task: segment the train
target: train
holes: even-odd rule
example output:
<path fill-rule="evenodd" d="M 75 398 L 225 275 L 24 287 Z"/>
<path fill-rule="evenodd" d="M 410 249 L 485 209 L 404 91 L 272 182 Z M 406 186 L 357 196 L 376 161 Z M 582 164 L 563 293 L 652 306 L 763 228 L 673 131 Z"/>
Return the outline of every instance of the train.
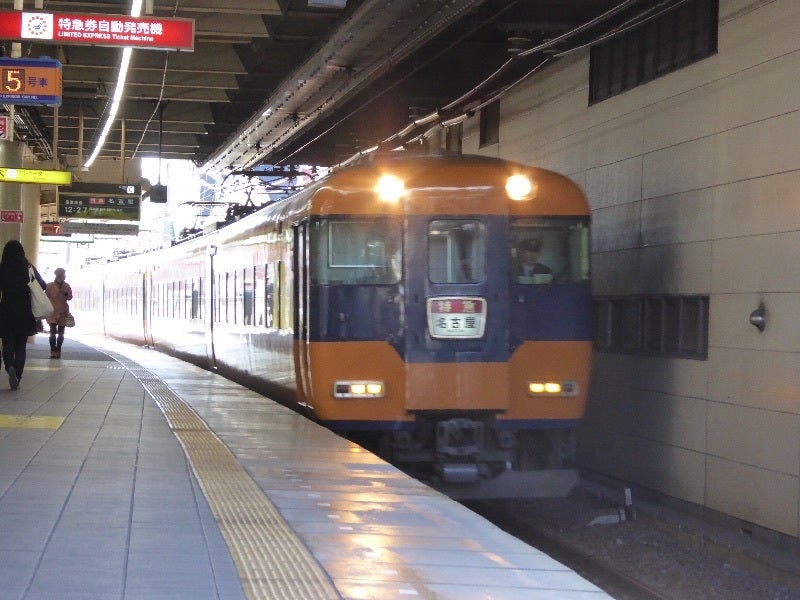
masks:
<path fill-rule="evenodd" d="M 162 249 L 72 271 L 73 311 L 81 324 L 94 323 L 96 333 L 161 351 L 209 369 L 291 407 L 344 436 L 367 441 L 391 463 L 441 485 L 468 488 L 527 472 L 526 486 L 544 490 L 554 471 L 572 471 L 575 429 L 585 413 L 591 363 L 590 208 L 578 184 L 556 172 L 503 159 L 472 155 L 391 153 L 338 169 L 299 191 L 220 228 Z M 522 270 L 531 251 L 536 262 Z"/>

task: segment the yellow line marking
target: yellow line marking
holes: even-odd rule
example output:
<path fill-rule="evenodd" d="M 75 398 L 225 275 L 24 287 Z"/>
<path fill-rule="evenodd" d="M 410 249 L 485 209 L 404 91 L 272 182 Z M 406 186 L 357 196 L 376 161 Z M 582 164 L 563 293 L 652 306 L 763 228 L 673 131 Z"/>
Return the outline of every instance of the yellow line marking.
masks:
<path fill-rule="evenodd" d="M 65 419 L 65 417 L 49 416 L 4 415 L 0 415 L 0 428 L 44 429 L 58 429 Z"/>
<path fill-rule="evenodd" d="M 57 371 L 61 370 L 61 367 L 50 367 L 34 366 L 29 364 L 25 366 L 25 371 Z"/>

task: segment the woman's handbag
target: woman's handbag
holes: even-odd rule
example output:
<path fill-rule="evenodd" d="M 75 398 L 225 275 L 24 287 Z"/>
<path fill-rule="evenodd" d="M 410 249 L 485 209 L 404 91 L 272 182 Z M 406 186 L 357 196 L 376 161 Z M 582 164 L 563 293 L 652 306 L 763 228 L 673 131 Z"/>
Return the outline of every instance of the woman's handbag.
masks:
<path fill-rule="evenodd" d="M 70 313 L 68 312 L 64 317 L 63 322 L 64 320 L 64 325 L 67 327 L 74 327 L 75 325 L 75 320 L 74 316 Z"/>
<path fill-rule="evenodd" d="M 33 272 L 33 268 L 29 266 L 29 280 L 28 285 L 31 291 L 31 309 L 35 319 L 44 319 L 49 317 L 53 314 L 54 310 L 52 303 L 45 293 L 35 276 Z"/>

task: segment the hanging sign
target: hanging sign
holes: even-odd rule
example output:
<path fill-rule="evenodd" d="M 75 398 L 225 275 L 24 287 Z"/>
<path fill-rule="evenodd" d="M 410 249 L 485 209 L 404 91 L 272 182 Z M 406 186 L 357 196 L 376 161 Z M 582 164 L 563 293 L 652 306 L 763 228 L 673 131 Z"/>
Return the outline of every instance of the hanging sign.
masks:
<path fill-rule="evenodd" d="M 58 60 L 41 58 L 37 59 L 1 57 L 0 62 L 0 103 L 19 104 L 39 104 L 60 106 L 62 97 L 62 67 Z"/>
<path fill-rule="evenodd" d="M 72 173 L 68 171 L 62 171 L 38 169 L 29 169 L 6 167 L 0 167 L 0 182 L 21 183 L 46 184 L 53 185 L 69 185 L 72 180 Z"/>
<path fill-rule="evenodd" d="M 138 235 L 139 231 L 139 224 L 119 223 L 80 222 L 65 221 L 62 225 L 60 230 L 63 235 L 82 234 L 119 236 L 128 235 Z"/>
<path fill-rule="evenodd" d="M 122 15 L 0 11 L 0 39 L 48 41 L 58 44 L 102 45 L 146 49 L 194 51 L 194 20 L 181 18 L 135 17 Z"/>
<path fill-rule="evenodd" d="M 112 184 L 77 182 L 68 187 L 60 187 L 58 193 L 58 217 L 103 220 L 113 220 L 138 221 L 140 217 L 141 186 L 129 184 Z"/>

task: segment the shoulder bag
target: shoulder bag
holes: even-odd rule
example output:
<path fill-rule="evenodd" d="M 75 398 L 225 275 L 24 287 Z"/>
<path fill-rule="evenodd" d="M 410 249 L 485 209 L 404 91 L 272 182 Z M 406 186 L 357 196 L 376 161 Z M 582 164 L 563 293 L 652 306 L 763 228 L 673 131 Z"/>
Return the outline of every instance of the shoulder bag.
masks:
<path fill-rule="evenodd" d="M 31 292 L 31 309 L 35 319 L 44 319 L 49 317 L 53 314 L 54 310 L 52 303 L 45 293 L 35 276 L 32 267 L 29 266 L 29 280 L 28 285 Z"/>

